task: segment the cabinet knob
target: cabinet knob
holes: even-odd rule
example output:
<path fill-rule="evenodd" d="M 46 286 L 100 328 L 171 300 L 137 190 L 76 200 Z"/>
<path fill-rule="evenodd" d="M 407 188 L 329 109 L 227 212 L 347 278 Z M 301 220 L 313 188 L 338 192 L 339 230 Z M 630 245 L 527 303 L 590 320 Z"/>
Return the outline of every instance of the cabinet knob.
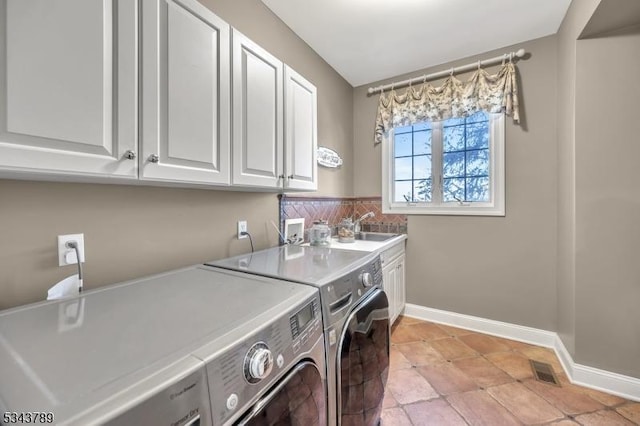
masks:
<path fill-rule="evenodd" d="M 134 160 L 136 157 L 136 153 L 132 150 L 127 150 L 124 154 L 124 158 L 131 160 Z"/>
<path fill-rule="evenodd" d="M 149 157 L 148 161 L 152 163 L 158 163 L 159 161 L 159 156 L 155 154 L 151 154 Z"/>
<path fill-rule="evenodd" d="M 286 175 L 282 174 L 278 176 L 278 179 L 283 179 L 286 177 L 284 176 Z"/>
<path fill-rule="evenodd" d="M 292 174 L 288 176 L 288 179 L 293 179 L 294 177 L 294 175 Z"/>

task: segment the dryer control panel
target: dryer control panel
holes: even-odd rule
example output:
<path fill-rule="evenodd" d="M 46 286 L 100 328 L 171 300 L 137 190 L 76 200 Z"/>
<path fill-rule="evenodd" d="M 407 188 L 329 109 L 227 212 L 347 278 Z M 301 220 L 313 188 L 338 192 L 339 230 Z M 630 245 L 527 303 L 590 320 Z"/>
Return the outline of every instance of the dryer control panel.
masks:
<path fill-rule="evenodd" d="M 351 307 L 364 297 L 368 293 L 376 288 L 382 288 L 382 270 L 380 257 L 378 256 L 369 262 L 359 267 L 355 268 L 350 272 L 328 284 L 324 285 L 319 289 L 322 293 L 322 311 L 325 330 L 342 320 Z"/>

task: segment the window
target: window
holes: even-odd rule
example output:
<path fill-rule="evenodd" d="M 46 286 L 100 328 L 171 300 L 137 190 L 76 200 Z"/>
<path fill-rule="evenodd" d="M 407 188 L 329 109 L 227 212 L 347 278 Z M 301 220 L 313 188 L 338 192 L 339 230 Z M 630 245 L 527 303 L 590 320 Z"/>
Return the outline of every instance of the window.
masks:
<path fill-rule="evenodd" d="M 383 150 L 383 209 L 385 213 L 463 215 L 481 215 L 504 216 L 504 115 L 479 112 L 465 118 L 455 118 L 438 122 L 424 122 L 410 126 L 394 128 L 390 133 L 390 142 Z"/>

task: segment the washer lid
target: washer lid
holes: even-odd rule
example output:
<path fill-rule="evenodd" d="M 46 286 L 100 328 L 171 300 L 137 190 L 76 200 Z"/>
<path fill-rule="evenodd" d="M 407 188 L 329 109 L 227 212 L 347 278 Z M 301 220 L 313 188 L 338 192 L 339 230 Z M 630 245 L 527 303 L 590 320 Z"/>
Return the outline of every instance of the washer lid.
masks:
<path fill-rule="evenodd" d="M 183 358 L 206 343 L 220 342 L 221 347 L 251 331 L 246 329 L 248 323 L 267 322 L 291 306 L 304 300 L 318 291 L 313 288 L 276 280 L 198 266 L 84 293 L 80 297 L 59 301 L 45 302 L 0 312 L 0 408 L 10 411 L 47 411 L 71 413 L 76 409 L 83 410 L 111 395 L 136 383 Z"/>
<path fill-rule="evenodd" d="M 350 250 L 343 250 L 326 247 L 287 245 L 263 250 L 216 261 L 206 262 L 207 265 L 245 272 L 318 286 L 322 286 L 334 281 L 354 270 L 373 260 L 378 255 L 374 253 Z"/>

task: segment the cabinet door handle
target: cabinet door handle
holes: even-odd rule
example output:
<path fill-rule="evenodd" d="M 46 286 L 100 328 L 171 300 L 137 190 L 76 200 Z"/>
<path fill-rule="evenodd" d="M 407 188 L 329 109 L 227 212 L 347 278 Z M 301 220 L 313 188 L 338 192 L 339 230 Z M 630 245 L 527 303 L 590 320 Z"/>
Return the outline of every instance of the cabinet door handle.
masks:
<path fill-rule="evenodd" d="M 134 160 L 136 157 L 136 152 L 132 150 L 127 150 L 124 154 L 124 158 L 125 158 L 129 160 Z"/>
<path fill-rule="evenodd" d="M 158 163 L 159 161 L 159 156 L 155 154 L 151 154 L 149 157 L 148 161 L 152 163 Z"/>
<path fill-rule="evenodd" d="M 294 177 L 294 175 L 292 174 L 288 176 L 288 179 L 293 179 Z"/>

